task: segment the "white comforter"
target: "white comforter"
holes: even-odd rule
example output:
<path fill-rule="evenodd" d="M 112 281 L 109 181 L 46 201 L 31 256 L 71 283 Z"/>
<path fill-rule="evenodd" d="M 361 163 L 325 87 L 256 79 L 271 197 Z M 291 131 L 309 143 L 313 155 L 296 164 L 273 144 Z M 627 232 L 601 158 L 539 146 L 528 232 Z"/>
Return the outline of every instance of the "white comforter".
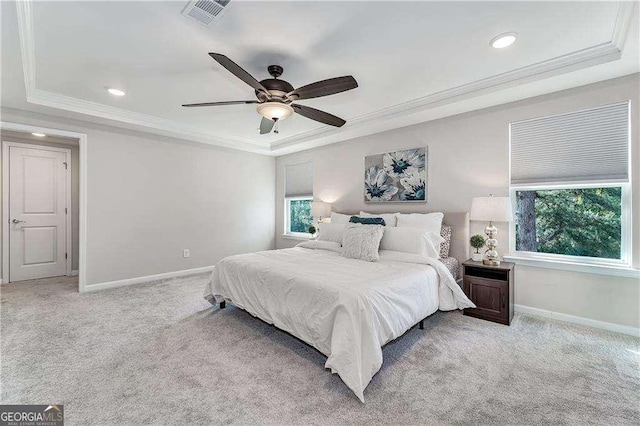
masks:
<path fill-rule="evenodd" d="M 413 258 L 417 263 L 408 263 L 405 256 L 399 262 L 394 254 L 381 252 L 381 261 L 374 263 L 344 258 L 334 249 L 325 245 L 324 249 L 295 248 L 260 252 L 227 257 L 217 264 L 205 292 L 205 298 L 213 303 L 226 299 L 255 316 L 284 330 L 310 344 L 328 357 L 325 367 L 338 374 L 346 385 L 364 402 L 363 391 L 382 364 L 382 346 L 401 335 L 418 322 L 438 309 L 447 310 L 475 307 L 455 282 L 447 268 L 435 259 Z"/>

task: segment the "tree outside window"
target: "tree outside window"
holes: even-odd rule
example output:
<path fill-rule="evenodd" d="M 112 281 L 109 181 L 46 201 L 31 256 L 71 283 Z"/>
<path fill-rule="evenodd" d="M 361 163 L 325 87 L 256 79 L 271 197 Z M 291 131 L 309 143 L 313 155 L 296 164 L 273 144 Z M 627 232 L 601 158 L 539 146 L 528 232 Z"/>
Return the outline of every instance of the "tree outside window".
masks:
<path fill-rule="evenodd" d="M 290 199 L 287 204 L 289 210 L 288 214 L 289 220 L 289 233 L 308 233 L 308 229 L 313 223 L 313 219 L 311 212 L 312 199 Z"/>
<path fill-rule="evenodd" d="M 621 259 L 622 230 L 621 223 L 622 187 L 595 188 L 520 190 L 516 191 L 516 250 L 521 251 L 614 259 Z"/>

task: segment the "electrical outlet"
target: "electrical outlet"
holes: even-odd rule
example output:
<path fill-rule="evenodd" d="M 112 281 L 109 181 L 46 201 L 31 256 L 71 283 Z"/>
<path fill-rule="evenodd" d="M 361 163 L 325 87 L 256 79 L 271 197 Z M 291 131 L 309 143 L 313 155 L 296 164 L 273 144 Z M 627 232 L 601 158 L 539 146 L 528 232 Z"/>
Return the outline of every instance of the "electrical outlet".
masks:
<path fill-rule="evenodd" d="M 190 256 L 190 250 L 188 249 L 184 249 L 183 252 L 183 257 L 185 258 L 189 258 Z"/>

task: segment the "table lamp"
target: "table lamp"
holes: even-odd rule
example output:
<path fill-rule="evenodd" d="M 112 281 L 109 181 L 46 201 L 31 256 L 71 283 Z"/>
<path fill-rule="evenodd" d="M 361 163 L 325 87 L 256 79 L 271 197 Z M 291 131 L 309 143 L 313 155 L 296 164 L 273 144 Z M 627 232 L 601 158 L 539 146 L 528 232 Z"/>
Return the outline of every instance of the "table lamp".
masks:
<path fill-rule="evenodd" d="M 483 261 L 483 264 L 494 266 L 500 265 L 496 248 L 498 244 L 496 239 L 497 233 L 497 229 L 492 222 L 509 222 L 513 219 L 511 203 L 509 197 L 494 197 L 491 195 L 487 197 L 473 197 L 470 212 L 470 220 L 479 221 L 488 221 L 489 223 L 485 229 L 485 233 L 488 238 L 486 242 L 487 246 Z"/>
<path fill-rule="evenodd" d="M 331 204 L 322 202 L 312 202 L 311 211 L 311 215 L 318 218 L 318 223 L 322 223 L 323 217 L 330 217 L 331 213 Z"/>

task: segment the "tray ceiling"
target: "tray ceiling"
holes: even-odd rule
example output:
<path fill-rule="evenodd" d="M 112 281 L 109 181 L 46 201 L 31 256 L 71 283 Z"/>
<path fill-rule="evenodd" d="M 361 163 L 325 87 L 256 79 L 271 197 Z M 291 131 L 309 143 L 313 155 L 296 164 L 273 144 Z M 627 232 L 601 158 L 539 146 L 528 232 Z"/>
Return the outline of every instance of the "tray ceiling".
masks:
<path fill-rule="evenodd" d="M 233 7 L 211 27 L 202 26 L 180 15 L 187 1 L 94 2 L 22 2 L 18 4 L 2 2 L 3 106 L 23 108 L 45 107 L 101 119 L 116 124 L 238 149 L 277 155 L 561 89 L 638 71 L 638 8 L 627 2 L 288 2 L 252 2 L 233 0 Z M 299 102 L 345 118 L 348 124 L 338 129 L 296 116 L 280 123 L 280 134 L 258 135 L 259 116 L 252 105 L 184 109 L 182 103 L 253 99 L 252 90 L 212 60 L 206 52 L 219 52 L 228 56 L 260 80 L 268 77 L 266 65 L 277 64 L 284 66 L 283 78 L 297 86 L 331 77 L 352 74 L 361 87 L 346 93 Z M 518 32 L 517 43 L 503 50 L 493 49 L 488 43 L 496 34 L 508 31 Z M 119 98 L 107 94 L 106 86 L 126 90 L 126 96 Z M 518 86 L 522 90 L 504 90 Z"/>

